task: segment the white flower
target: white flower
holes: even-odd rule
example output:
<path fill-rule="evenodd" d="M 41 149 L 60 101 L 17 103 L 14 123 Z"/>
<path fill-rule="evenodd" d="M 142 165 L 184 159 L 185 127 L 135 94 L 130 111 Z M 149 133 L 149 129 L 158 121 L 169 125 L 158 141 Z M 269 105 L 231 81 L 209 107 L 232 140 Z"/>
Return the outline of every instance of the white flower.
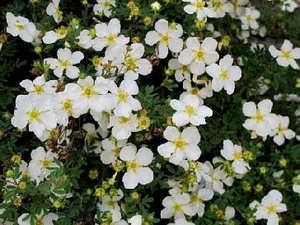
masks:
<path fill-rule="evenodd" d="M 253 7 L 247 7 L 246 10 L 245 15 L 241 16 L 240 19 L 242 23 L 242 30 L 246 30 L 250 29 L 250 28 L 255 30 L 259 28 L 259 24 L 258 24 L 257 20 L 260 16 L 260 12 Z"/>
<path fill-rule="evenodd" d="M 300 194 L 300 174 L 298 175 L 297 176 L 293 178 L 293 183 L 292 190 L 296 193 Z"/>
<path fill-rule="evenodd" d="M 272 129 L 273 129 L 278 125 L 277 116 L 271 112 L 273 104 L 271 100 L 267 99 L 260 101 L 257 106 L 256 106 L 254 102 L 247 102 L 243 104 L 243 112 L 245 116 L 250 117 L 250 118 L 246 120 L 243 124 L 244 127 L 249 130 L 255 131 L 256 134 L 262 137 L 265 137 L 271 133 Z"/>
<path fill-rule="evenodd" d="M 189 14 L 197 13 L 197 19 L 201 20 L 202 19 L 206 19 L 204 18 L 208 17 L 212 18 L 217 17 L 217 13 L 214 10 L 214 9 L 207 7 L 205 7 L 206 1 L 202 0 L 183 0 L 183 2 L 189 2 L 189 4 L 184 7 L 184 11 Z"/>
<path fill-rule="evenodd" d="M 85 30 L 82 30 L 77 38 L 78 40 L 79 38 L 78 45 L 81 47 L 85 49 L 88 49 L 92 47 L 94 43 L 94 35 L 91 33 L 95 32 L 92 30 L 92 32 L 89 30 L 83 29 Z"/>
<path fill-rule="evenodd" d="M 231 140 L 224 140 L 223 143 L 223 149 L 221 150 L 221 154 L 226 160 L 233 161 L 232 164 L 232 166 L 235 172 L 239 174 L 245 174 L 250 168 L 249 164 L 243 160 L 243 155 L 241 146 L 237 145 L 234 145 Z"/>
<path fill-rule="evenodd" d="M 132 225 L 142 225 L 142 216 L 140 215 L 136 215 L 132 217 L 127 221 Z"/>
<path fill-rule="evenodd" d="M 241 69 L 237 66 L 232 66 L 233 62 L 233 58 L 229 55 L 227 55 L 220 59 L 219 65 L 215 63 L 212 64 L 206 67 L 206 72 L 212 77 L 213 77 L 212 83 L 212 87 L 214 91 L 218 92 L 223 88 L 226 90 L 227 94 L 231 95 L 234 91 L 235 87 L 235 81 L 239 80 L 241 77 Z"/>
<path fill-rule="evenodd" d="M 37 32 L 35 24 L 31 22 L 26 18 L 21 16 L 16 16 L 12 13 L 11 12 L 7 12 L 6 15 L 6 21 L 8 25 L 6 29 L 7 32 L 15 37 L 19 35 L 21 39 L 26 42 L 31 42 L 35 39 Z"/>
<path fill-rule="evenodd" d="M 180 37 L 182 36 L 183 32 L 183 30 L 180 24 L 174 24 L 176 23 L 169 24 L 168 20 L 163 19 L 159 19 L 155 24 L 155 31 L 149 31 L 146 35 L 145 40 L 146 44 L 151 46 L 157 43 L 158 43 L 158 57 L 163 59 L 167 57 L 169 48 L 171 52 L 178 53 L 182 50 L 183 45 L 183 41 Z"/>
<path fill-rule="evenodd" d="M 46 152 L 43 147 L 39 147 L 31 151 L 31 161 L 29 162 L 28 169 L 29 174 L 37 183 L 38 184 L 45 179 L 49 175 L 51 171 L 48 169 L 51 167 L 57 167 L 57 165 L 54 161 L 54 158 L 58 158 L 58 157 L 57 153 L 52 153 L 54 152 L 48 151 Z"/>
<path fill-rule="evenodd" d="M 46 213 L 42 212 L 41 214 L 37 215 L 34 216 L 36 217 L 32 217 L 29 213 L 25 213 L 21 214 L 19 218 L 18 219 L 18 225 L 31 225 L 33 221 L 34 224 L 38 224 L 53 225 L 53 221 L 55 221 L 58 219 L 58 215 L 54 213 Z"/>
<path fill-rule="evenodd" d="M 128 139 L 130 136 L 132 132 L 137 132 L 138 130 L 138 122 L 137 115 L 135 114 L 131 114 L 131 115 L 127 117 L 123 116 L 118 116 L 114 115 L 110 116 L 110 120 L 108 125 L 108 129 L 112 127 L 112 135 L 118 140 Z"/>
<path fill-rule="evenodd" d="M 152 163 L 153 158 L 153 154 L 151 150 L 145 147 L 140 148 L 137 152 L 136 146 L 128 144 L 128 145 L 122 148 L 120 154 L 120 159 L 126 162 L 126 165 L 127 171 L 123 176 L 122 180 L 125 188 L 128 189 L 133 189 L 139 184 L 145 185 L 152 182 L 154 178 L 153 171 L 147 166 Z"/>
<path fill-rule="evenodd" d="M 79 51 L 76 51 L 72 53 L 70 49 L 66 48 L 62 49 L 61 47 L 57 52 L 57 59 L 55 58 L 47 58 L 46 57 L 45 62 L 49 64 L 51 69 L 53 69 L 54 74 L 58 77 L 62 77 L 64 71 L 66 71 L 66 76 L 72 79 L 78 78 L 80 70 L 75 66 L 73 65 L 77 64 L 81 63 L 80 62 L 84 57 L 83 53 Z"/>
<path fill-rule="evenodd" d="M 148 75 L 152 70 L 152 66 L 149 60 L 145 58 L 140 58 L 143 56 L 144 52 L 144 46 L 140 43 L 133 43 L 129 48 L 129 50 L 126 55 L 124 61 L 124 65 L 121 70 L 120 73 L 124 73 L 124 79 L 129 80 L 134 80 L 138 79 L 138 74 L 144 75 Z"/>
<path fill-rule="evenodd" d="M 93 7 L 93 12 L 97 15 L 102 15 L 102 12 L 106 17 L 110 17 L 112 13 L 112 7 L 115 7 L 116 5 L 116 4 L 115 0 L 97 0 L 97 2 Z"/>
<path fill-rule="evenodd" d="M 277 115 L 277 118 L 278 122 L 277 127 L 272 130 L 270 134 L 271 137 L 273 137 L 273 141 L 278 145 L 280 146 L 281 145 L 284 143 L 285 139 L 291 139 L 295 137 L 295 132 L 290 129 L 288 129 L 289 123 L 289 117 L 285 116 Z"/>
<path fill-rule="evenodd" d="M 277 213 L 279 213 L 287 211 L 287 209 L 286 204 L 282 203 L 282 194 L 277 190 L 271 190 L 262 200 L 260 204 L 257 208 L 257 210 L 254 214 L 256 220 L 265 219 L 267 220 L 267 225 L 278 225 L 279 223 L 279 218 Z"/>
<path fill-rule="evenodd" d="M 182 193 L 181 195 L 180 193 L 175 195 L 165 197 L 163 200 L 162 204 L 164 207 L 161 212 L 160 215 L 162 219 L 164 219 L 174 217 L 176 221 L 176 219 L 183 218 L 185 219 L 185 215 L 193 216 L 194 215 L 194 211 L 192 205 L 190 204 L 191 198 L 190 200 L 190 195 L 186 193 Z"/>
<path fill-rule="evenodd" d="M 25 128 L 28 123 L 29 125 L 29 131 L 32 131 L 38 138 L 42 136 L 43 132 L 47 129 L 50 130 L 56 127 L 57 123 L 57 119 L 55 114 L 53 111 L 53 104 L 49 98 L 36 97 L 27 95 L 18 95 L 16 99 L 16 108 L 14 112 L 14 115 L 11 120 L 13 126 L 17 127 L 17 128 L 21 129 Z"/>
<path fill-rule="evenodd" d="M 174 99 L 170 101 L 170 106 L 177 111 L 172 115 L 172 123 L 173 121 L 176 126 L 183 126 L 189 123 L 196 126 L 206 124 L 205 117 L 211 117 L 213 113 L 211 109 L 206 106 L 202 105 L 197 96 L 188 94 L 183 96 L 178 100 Z"/>
<path fill-rule="evenodd" d="M 197 37 L 188 37 L 186 41 L 186 44 L 187 48 L 180 52 L 180 54 L 178 58 L 179 62 L 184 65 L 189 65 L 190 63 L 190 68 L 191 72 L 197 75 L 202 75 L 205 71 L 205 65 L 209 65 L 216 62 L 219 58 L 219 54 L 216 51 L 216 50 L 218 43 L 215 39 L 211 37 L 206 37 L 200 45 L 199 41 Z"/>
<path fill-rule="evenodd" d="M 294 12 L 294 11 L 298 6 L 297 2 L 296 2 L 293 0 L 286 0 L 282 2 L 281 10 L 283 11 Z"/>
<path fill-rule="evenodd" d="M 179 59 L 171 58 L 168 63 L 168 67 L 173 70 L 175 70 L 175 80 L 179 82 L 186 80 L 190 81 L 191 79 L 191 74 L 189 66 L 181 64 L 178 60 Z"/>
<path fill-rule="evenodd" d="M 111 102 L 111 98 L 107 95 L 109 84 L 109 82 L 113 82 L 102 77 L 98 77 L 94 80 L 92 77 L 88 76 L 83 79 L 78 79 L 77 83 L 68 83 L 65 87 L 65 91 L 70 94 L 78 97 L 73 101 L 72 105 L 72 109 L 77 115 L 81 115 L 87 113 L 89 109 L 91 109 L 97 112 L 102 112 L 103 110 L 110 111 L 114 107 L 114 103 Z"/>
<path fill-rule="evenodd" d="M 300 48 L 293 48 L 293 45 L 289 40 L 285 39 L 279 51 L 276 47 L 272 45 L 269 47 L 269 51 L 272 56 L 272 57 L 276 58 L 277 63 L 281 66 L 286 67 L 290 66 L 289 65 L 294 69 L 299 69 L 299 66 L 295 60 L 296 59 L 300 59 Z"/>
<path fill-rule="evenodd" d="M 124 80 L 120 83 L 119 87 L 113 82 L 110 83 L 109 89 L 111 93 L 110 95 L 111 97 L 111 101 L 115 103 L 114 115 L 119 116 L 123 116 L 128 117 L 131 115 L 132 111 L 137 111 L 141 109 L 142 109 L 142 107 L 139 101 L 131 96 L 133 95 L 137 95 L 139 90 L 136 82 L 132 80 Z"/>
<path fill-rule="evenodd" d="M 60 0 L 52 0 L 48 5 L 46 9 L 46 11 L 47 15 L 52 16 L 54 20 L 56 23 L 60 23 L 61 22 L 63 17 L 62 16 L 63 14 L 59 7 Z"/>
<path fill-rule="evenodd" d="M 127 139 L 121 140 L 112 140 L 108 138 L 106 139 L 104 139 L 101 144 L 102 144 L 103 151 L 102 152 L 100 158 L 103 164 L 114 164 L 117 160 L 119 156 L 121 150 L 127 143 Z"/>
<path fill-rule="evenodd" d="M 194 215 L 196 214 L 200 217 L 202 217 L 204 213 L 205 207 L 205 205 L 203 201 L 208 201 L 212 199 L 214 195 L 214 193 L 212 189 L 208 188 L 196 188 L 198 189 L 191 194 L 191 204 L 194 210 Z"/>
<path fill-rule="evenodd" d="M 118 58 L 119 57 L 123 58 L 126 52 L 126 45 L 129 41 L 129 38 L 128 38 L 123 35 L 119 35 L 121 31 L 121 26 L 120 21 L 116 18 L 114 18 L 110 20 L 108 24 L 104 23 L 99 23 L 95 25 L 96 36 L 94 40 L 93 46 L 94 50 L 98 51 L 102 51 L 106 46 L 105 56 L 109 58 L 110 59 Z"/>
<path fill-rule="evenodd" d="M 42 39 L 45 44 L 50 44 L 54 43 L 58 40 L 65 38 L 65 37 L 67 34 L 67 28 L 64 26 L 62 26 L 54 30 L 47 31 Z"/>
<path fill-rule="evenodd" d="M 32 81 L 28 79 L 23 80 L 20 84 L 30 95 L 41 95 L 46 94 L 51 95 L 55 93 L 57 86 L 58 81 L 56 80 L 52 80 L 46 81 L 44 75 L 42 75 L 37 77 Z"/>
<path fill-rule="evenodd" d="M 176 165 L 180 164 L 184 159 L 193 160 L 198 160 L 201 154 L 201 151 L 198 145 L 200 141 L 200 135 L 198 129 L 195 127 L 186 127 L 181 133 L 176 127 L 172 126 L 168 126 L 163 133 L 164 137 L 168 142 L 158 146 L 158 150 L 159 154 L 166 158 L 168 158 L 170 162 Z"/>

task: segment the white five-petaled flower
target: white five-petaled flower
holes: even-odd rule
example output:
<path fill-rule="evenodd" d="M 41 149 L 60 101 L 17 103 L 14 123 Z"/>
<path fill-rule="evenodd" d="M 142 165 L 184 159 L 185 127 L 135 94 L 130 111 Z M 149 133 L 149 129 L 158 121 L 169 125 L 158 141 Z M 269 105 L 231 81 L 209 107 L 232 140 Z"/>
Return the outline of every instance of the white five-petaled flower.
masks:
<path fill-rule="evenodd" d="M 279 220 L 278 213 L 284 212 L 288 210 L 287 209 L 286 204 L 282 203 L 282 195 L 279 191 L 274 189 L 275 190 L 271 190 L 262 200 L 261 203 L 259 203 L 254 214 L 256 220 L 265 219 L 267 220 L 267 225 L 277 225 L 279 224 Z"/>
<path fill-rule="evenodd" d="M 120 154 L 120 159 L 126 162 L 126 165 L 127 171 L 123 176 L 122 180 L 125 188 L 128 189 L 133 189 L 139 184 L 145 185 L 151 182 L 154 178 L 153 171 L 148 167 L 151 163 L 153 159 L 153 155 L 152 151 L 148 148 L 146 147 L 142 147 L 137 151 L 137 147 L 131 144 L 129 144 L 127 145 L 121 149 Z"/>
<path fill-rule="evenodd" d="M 115 104 L 114 113 L 115 115 L 128 117 L 131 115 L 132 111 L 137 111 L 141 109 L 142 109 L 142 107 L 139 101 L 131 96 L 133 95 L 137 95 L 139 90 L 136 82 L 132 80 L 124 80 L 120 83 L 119 87 L 113 82 L 110 83 L 109 89 L 111 93 L 110 95 L 111 97 L 111 101 Z"/>
<path fill-rule="evenodd" d="M 189 123 L 196 126 L 206 124 L 205 117 L 211 117 L 213 113 L 211 109 L 206 106 L 202 105 L 199 99 L 196 95 L 186 94 L 188 95 L 182 95 L 179 100 L 174 99 L 170 101 L 170 106 L 177 111 L 172 115 L 172 120 L 176 126 L 183 126 Z"/>
<path fill-rule="evenodd" d="M 58 81 L 56 80 L 52 80 L 46 81 L 44 75 L 42 75 L 37 77 L 32 81 L 28 79 L 26 79 L 21 82 L 20 81 L 20 86 L 21 86 L 31 95 L 54 95 L 56 90 Z"/>
<path fill-rule="evenodd" d="M 31 161 L 29 162 L 28 169 L 29 174 L 31 178 L 35 180 L 38 184 L 45 179 L 49 175 L 51 171 L 48 169 L 51 167 L 58 167 L 58 165 L 54 162 L 54 158 L 58 158 L 58 154 L 51 151 L 47 151 L 47 153 L 43 147 L 39 147 L 31 151 Z"/>
<path fill-rule="evenodd" d="M 31 42 L 36 38 L 37 32 L 35 24 L 31 22 L 26 18 L 21 16 L 16 16 L 12 13 L 11 12 L 7 12 L 6 15 L 6 21 L 8 25 L 6 29 L 7 32 L 15 37 L 19 35 L 21 39 L 26 42 Z"/>
<path fill-rule="evenodd" d="M 152 70 L 152 66 L 149 60 L 145 58 L 142 58 L 142 57 L 144 53 L 144 46 L 140 43 L 133 43 L 129 48 L 128 52 L 125 56 L 124 62 L 121 70 L 120 73 L 124 73 L 124 79 L 129 80 L 134 80 L 138 79 L 138 74 L 144 75 L 148 75 Z"/>
<path fill-rule="evenodd" d="M 209 65 L 216 62 L 219 58 L 219 55 L 216 50 L 218 43 L 215 39 L 211 37 L 206 37 L 200 45 L 199 41 L 197 37 L 188 37 L 186 41 L 186 49 L 180 52 L 180 54 L 178 58 L 179 62 L 184 65 L 190 65 L 190 69 L 193 74 L 199 75 L 203 74 L 205 71 L 205 65 Z"/>
<path fill-rule="evenodd" d="M 54 70 L 54 74 L 58 77 L 62 77 L 64 71 L 66 71 L 66 76 L 72 79 L 74 79 L 78 77 L 80 72 L 79 68 L 73 65 L 77 64 L 81 63 L 80 62 L 84 57 L 83 53 L 79 51 L 76 51 L 72 53 L 70 49 L 66 48 L 62 49 L 63 48 L 60 48 L 57 53 L 57 59 L 55 58 L 47 58 L 46 57 L 45 62 L 49 64 L 50 68 Z"/>
<path fill-rule="evenodd" d="M 259 28 L 259 24 L 258 24 L 257 20 L 260 16 L 260 12 L 256 9 L 253 7 L 247 7 L 246 10 L 245 15 L 241 16 L 240 19 L 242 23 L 242 30 L 247 30 L 251 28 L 252 29 L 257 30 Z"/>
<path fill-rule="evenodd" d="M 164 198 L 162 204 L 165 208 L 163 209 L 162 210 L 160 214 L 162 219 L 174 217 L 174 219 L 184 218 L 185 220 L 185 215 L 193 216 L 194 212 L 192 205 L 190 204 L 191 200 L 190 195 L 186 193 L 179 193 L 172 195 Z"/>
<path fill-rule="evenodd" d="M 24 95 L 18 95 L 16 99 L 16 108 L 14 112 L 14 115 L 11 119 L 12 125 L 20 129 L 25 128 L 29 123 L 29 131 L 32 131 L 39 138 L 42 136 L 44 131 L 52 129 L 56 127 L 57 123 L 57 118 L 53 110 L 53 103 L 50 98 L 45 98 L 36 96 Z"/>
<path fill-rule="evenodd" d="M 158 57 L 162 59 L 167 57 L 169 48 L 171 52 L 178 53 L 182 50 L 183 45 L 183 41 L 181 38 L 183 31 L 182 27 L 180 24 L 174 23 L 169 24 L 168 20 L 163 19 L 159 19 L 155 24 L 155 31 L 149 31 L 146 35 L 145 40 L 146 44 L 151 46 L 157 43 L 158 43 Z"/>
<path fill-rule="evenodd" d="M 271 112 L 273 104 L 272 100 L 267 99 L 260 101 L 257 106 L 254 102 L 247 102 L 243 104 L 243 114 L 248 117 L 251 117 L 243 123 L 243 127 L 244 127 L 248 130 L 254 131 L 256 134 L 264 138 L 270 134 L 272 130 L 276 128 L 278 123 L 277 116 Z"/>
<path fill-rule="evenodd" d="M 176 127 L 172 126 L 168 126 L 163 133 L 164 137 L 168 142 L 158 146 L 158 150 L 159 154 L 168 159 L 172 164 L 179 165 L 182 161 L 186 159 L 191 160 L 198 160 L 201 154 L 201 151 L 198 145 L 200 141 L 200 135 L 198 129 L 195 127 L 186 127 L 181 133 Z"/>
<path fill-rule="evenodd" d="M 224 140 L 223 143 L 223 149 L 221 150 L 221 154 L 226 160 L 233 161 L 232 164 L 232 166 L 234 170 L 237 174 L 245 174 L 250 168 L 249 164 L 244 160 L 241 146 L 237 145 L 234 145 L 231 140 Z"/>
<path fill-rule="evenodd" d="M 59 6 L 60 0 L 52 0 L 48 5 L 46 9 L 46 11 L 47 15 L 52 16 L 54 20 L 56 23 L 60 23 L 61 22 L 63 17 L 62 18 L 63 13 L 60 9 Z"/>
<path fill-rule="evenodd" d="M 116 162 L 118 160 L 121 149 L 126 145 L 127 141 L 127 139 L 121 140 L 112 140 L 109 138 L 105 138 L 101 143 L 103 151 L 102 150 L 100 158 L 103 164 L 112 164 Z"/>
<path fill-rule="evenodd" d="M 121 29 L 121 25 L 120 21 L 116 18 L 114 18 L 110 20 L 108 24 L 104 23 L 99 23 L 95 25 L 95 29 L 96 35 L 93 42 L 93 49 L 97 51 L 101 51 L 105 48 L 107 48 L 105 52 L 105 56 L 112 60 L 121 56 L 125 55 L 126 49 L 126 45 L 129 41 L 129 38 L 124 36 L 125 35 L 120 35 Z"/>
<path fill-rule="evenodd" d="M 112 12 L 112 7 L 115 7 L 116 5 L 116 1 L 114 0 L 97 0 L 97 2 L 93 7 L 93 11 L 96 15 L 100 15 L 101 16 L 103 14 L 107 17 L 109 18 L 111 16 Z"/>
<path fill-rule="evenodd" d="M 206 6 L 206 1 L 204 0 L 183 0 L 183 2 L 188 2 L 189 4 L 184 7 L 184 11 L 189 14 L 191 14 L 196 13 L 196 17 L 200 20 L 205 19 L 208 17 L 212 18 L 217 17 L 217 13 L 216 12 L 213 8 L 209 7 Z"/>
<path fill-rule="evenodd" d="M 270 136 L 273 137 L 273 141 L 278 145 L 280 146 L 281 145 L 284 143 L 285 139 L 293 139 L 291 138 L 295 137 L 295 132 L 288 128 L 289 124 L 289 117 L 285 116 L 277 115 L 278 123 L 276 128 L 271 131 Z"/>
<path fill-rule="evenodd" d="M 290 66 L 289 65 L 294 69 L 299 69 L 299 66 L 295 60 L 296 59 L 300 59 L 300 48 L 296 47 L 297 48 L 293 48 L 293 44 L 288 40 L 286 38 L 283 43 L 279 51 L 276 47 L 272 45 L 269 47 L 269 51 L 272 56 L 272 57 L 276 58 L 277 63 L 281 66 L 286 67 Z"/>
<path fill-rule="evenodd" d="M 219 65 L 215 63 L 212 64 L 206 67 L 206 72 L 213 78 L 212 83 L 212 87 L 214 91 L 218 92 L 223 88 L 226 90 L 227 94 L 231 95 L 234 91 L 235 87 L 235 81 L 239 80 L 241 77 L 241 69 L 237 66 L 232 66 L 233 62 L 233 58 L 229 55 L 227 55 L 220 59 Z"/>

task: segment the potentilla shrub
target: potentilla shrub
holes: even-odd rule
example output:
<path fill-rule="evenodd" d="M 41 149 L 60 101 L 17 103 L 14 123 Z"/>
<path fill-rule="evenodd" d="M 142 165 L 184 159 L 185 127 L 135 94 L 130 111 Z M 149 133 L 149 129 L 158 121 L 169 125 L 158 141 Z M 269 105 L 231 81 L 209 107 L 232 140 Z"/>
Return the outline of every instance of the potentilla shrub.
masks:
<path fill-rule="evenodd" d="M 300 76 L 299 67 L 300 51 L 299 30 L 295 29 L 299 15 L 298 4 L 292 0 L 251 2 L 247 0 L 117 1 L 111 0 L 83 1 L 54 0 L 50 1 L 30 0 L 27 5 L 14 2 L 4 7 L 3 19 L 6 25 L 0 47 L 3 56 L 15 40 L 23 41 L 26 50 L 32 53 L 32 57 L 20 56 L 16 50 L 14 57 L 24 60 L 32 68 L 20 82 L 12 110 L 8 109 L 3 118 L 15 128 L 10 131 L 15 139 L 10 145 L 10 150 L 4 149 L 1 189 L 0 217 L 3 224 L 37 225 L 66 224 L 119 224 L 143 225 L 158 224 L 181 225 L 228 224 L 300 224 L 300 189 L 299 100 Z M 4 142 L 9 135 L 2 136 Z"/>

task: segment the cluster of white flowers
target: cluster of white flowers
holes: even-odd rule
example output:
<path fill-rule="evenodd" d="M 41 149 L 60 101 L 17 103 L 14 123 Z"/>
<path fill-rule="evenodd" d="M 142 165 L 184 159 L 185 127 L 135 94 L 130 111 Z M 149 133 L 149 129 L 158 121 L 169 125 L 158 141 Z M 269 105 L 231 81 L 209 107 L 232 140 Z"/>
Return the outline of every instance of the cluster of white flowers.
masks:
<path fill-rule="evenodd" d="M 243 112 L 245 116 L 250 117 L 242 124 L 246 129 L 252 132 L 251 135 L 254 139 L 258 136 L 262 137 L 265 140 L 268 136 L 273 137 L 274 142 L 278 145 L 282 145 L 285 141 L 285 139 L 291 139 L 295 137 L 295 132 L 288 128 L 289 124 L 289 117 L 275 114 L 271 112 L 273 104 L 272 100 L 267 99 L 260 101 L 257 105 L 253 102 L 247 102 L 243 104 Z"/>
<path fill-rule="evenodd" d="M 145 46 L 141 43 L 135 43 L 122 33 L 120 20 L 111 17 L 113 8 L 117 1 L 97 0 L 93 7 L 94 15 L 110 17 L 108 22 L 102 22 L 95 19 L 96 24 L 88 29 L 80 30 L 76 25 L 70 29 L 59 25 L 63 18 L 63 13 L 60 9 L 58 0 L 52 0 L 46 8 L 46 13 L 60 26 L 55 29 L 41 32 L 37 30 L 36 26 L 26 18 L 8 12 L 6 16 L 8 33 L 34 45 L 48 45 L 64 39 L 72 29 L 76 29 L 76 51 L 67 43 L 57 50 L 56 57 L 43 58 L 43 62 L 48 71 L 32 80 L 24 80 L 20 84 L 28 93 L 17 96 L 15 110 L 11 122 L 16 128 L 30 130 L 42 141 L 49 140 L 58 129 L 65 130 L 71 120 L 89 113 L 96 123 L 87 123 L 82 127 L 86 132 L 85 141 L 94 145 L 93 151 L 100 156 L 101 163 L 109 165 L 116 170 L 113 179 L 123 171 L 122 180 L 125 189 L 134 189 L 139 185 L 151 184 L 155 177 L 151 164 L 155 159 L 154 152 L 145 145 L 136 146 L 128 141 L 132 134 L 144 129 L 140 123 L 143 106 L 137 98 L 139 91 L 139 76 L 149 75 L 152 71 L 152 64 L 145 56 Z M 170 124 L 163 131 L 164 142 L 157 147 L 157 153 L 174 166 L 181 166 L 189 176 L 186 181 L 169 180 L 169 195 L 162 200 L 161 218 L 174 220 L 168 225 L 193 225 L 189 218 L 193 216 L 203 217 L 205 210 L 204 202 L 213 199 L 216 192 L 219 196 L 225 193 L 224 185 L 231 186 L 236 178 L 241 178 L 251 167 L 245 159 L 240 145 L 236 145 L 229 139 L 224 140 L 220 153 L 227 161 L 219 157 L 203 163 L 199 161 L 202 152 L 200 148 L 201 135 L 197 126 L 206 125 L 206 118 L 213 116 L 213 110 L 204 104 L 205 99 L 224 89 L 228 95 L 233 95 L 237 82 L 243 77 L 240 67 L 234 64 L 235 58 L 231 55 L 220 56 L 218 52 L 221 48 L 216 38 L 220 32 L 214 30 L 213 25 L 206 27 L 215 35 L 201 39 L 195 35 L 184 39 L 184 30 L 180 24 L 159 18 L 154 24 L 154 29 L 147 32 L 144 38 L 145 45 L 152 46 L 159 60 L 168 58 L 168 69 L 174 72 L 174 79 L 181 84 L 185 91 L 176 99 L 170 99 L 170 106 L 174 111 Z M 210 18 L 220 18 L 227 14 L 241 21 L 240 37 L 245 40 L 250 33 L 264 35 L 264 29 L 259 24 L 260 12 L 252 6 L 248 6 L 249 0 L 225 1 L 183 0 L 184 4 L 183 11 L 190 15 L 194 14 L 197 21 L 206 21 Z M 249 118 L 242 125 L 252 132 L 252 137 L 272 137 L 276 145 L 281 145 L 288 139 L 295 137 L 295 133 L 289 129 L 289 118 L 271 113 L 273 103 L 269 99 L 260 101 L 257 106 L 254 102 L 246 102 L 243 106 L 243 114 Z M 26 173 L 37 185 L 45 180 L 51 172 L 50 168 L 58 167 L 54 159 L 58 159 L 58 154 L 40 147 L 31 152 L 32 159 L 28 165 L 23 161 L 21 174 Z M 118 189 L 117 193 L 103 196 L 97 206 L 101 216 L 106 212 L 111 213 L 113 224 L 142 225 L 142 215 L 132 216 L 127 223 L 122 216 L 119 202 L 123 197 L 122 189 Z M 256 219 L 267 219 L 269 224 L 278 224 L 277 212 L 287 211 L 285 205 L 281 203 L 282 197 L 278 191 L 272 190 L 261 202 L 254 205 Z M 273 45 L 268 49 L 279 65 L 300 69 L 295 60 L 300 58 L 300 49 L 294 46 L 287 39 L 279 51 Z M 56 214 L 43 212 L 35 216 L 35 224 L 50 224 L 59 218 Z M 84 69 L 81 62 L 90 60 L 84 54 L 86 50 L 96 52 L 92 61 L 95 74 L 84 74 Z M 222 219 L 227 222 L 234 217 L 235 208 L 228 206 Z M 18 224 L 29 224 L 30 217 L 27 212 L 19 217 Z M 225 165 L 228 160 L 233 171 L 229 172 Z M 293 187 L 295 192 L 299 192 L 299 186 L 296 181 Z M 57 80 L 48 80 L 52 73 Z M 66 132 L 65 140 L 70 133 Z M 101 141 L 96 140 L 99 134 Z"/>

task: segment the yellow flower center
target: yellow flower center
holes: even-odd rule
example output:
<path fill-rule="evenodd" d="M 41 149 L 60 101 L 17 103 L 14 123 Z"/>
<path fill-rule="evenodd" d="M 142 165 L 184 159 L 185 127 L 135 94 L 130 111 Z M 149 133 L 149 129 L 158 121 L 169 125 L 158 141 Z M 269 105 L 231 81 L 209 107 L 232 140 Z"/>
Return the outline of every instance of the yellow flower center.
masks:
<path fill-rule="evenodd" d="M 174 212 L 177 213 L 182 211 L 182 205 L 180 203 L 176 203 L 173 207 Z"/>
<path fill-rule="evenodd" d="M 40 94 L 44 92 L 44 88 L 43 85 L 35 85 L 34 88 L 34 92 L 38 94 Z"/>
<path fill-rule="evenodd" d="M 288 60 L 292 58 L 291 55 L 290 51 L 282 51 L 282 57 L 286 59 L 287 60 Z"/>
<path fill-rule="evenodd" d="M 127 165 L 128 170 L 131 170 L 136 171 L 136 170 L 139 166 L 136 161 L 137 160 L 135 160 L 128 162 Z"/>
<path fill-rule="evenodd" d="M 221 71 L 220 75 L 219 75 L 221 79 L 226 80 L 229 78 L 229 74 L 228 70 L 221 70 Z"/>
<path fill-rule="evenodd" d="M 269 214 L 277 213 L 276 212 L 276 208 L 274 204 L 271 204 L 267 206 L 267 210 Z"/>
<path fill-rule="evenodd" d="M 181 150 L 188 144 L 180 137 L 173 142 L 175 144 L 176 148 L 177 149 Z"/>
<path fill-rule="evenodd" d="M 62 37 L 66 35 L 67 31 L 66 27 L 62 26 L 61 27 L 55 30 L 56 34 L 60 37 Z"/>
<path fill-rule="evenodd" d="M 200 90 L 196 87 L 192 87 L 194 88 L 191 88 L 189 92 L 193 95 L 198 95 L 199 91 Z"/>
<path fill-rule="evenodd" d="M 277 129 L 277 132 L 279 133 L 283 133 L 288 129 L 285 127 L 283 127 L 279 125 Z"/>
<path fill-rule="evenodd" d="M 161 36 L 161 42 L 166 43 L 168 43 L 170 39 L 170 35 L 167 33 Z"/>
<path fill-rule="evenodd" d="M 96 93 L 93 89 L 93 87 L 89 86 L 85 86 L 82 88 L 82 92 L 84 96 L 85 95 L 88 99 L 89 98 L 96 94 Z"/>
<path fill-rule="evenodd" d="M 129 56 L 130 57 L 126 57 L 125 62 L 125 66 L 126 66 L 128 70 L 135 70 L 137 66 L 136 67 L 136 63 L 137 59 L 133 57 Z"/>
<path fill-rule="evenodd" d="M 196 109 L 194 107 L 190 106 L 186 106 L 185 110 L 184 110 L 190 117 L 196 115 Z"/>
<path fill-rule="evenodd" d="M 67 60 L 59 60 L 60 65 L 65 68 L 71 65 L 69 61 Z"/>
<path fill-rule="evenodd" d="M 32 110 L 27 113 L 29 118 L 28 120 L 29 124 L 33 122 L 34 121 L 40 122 L 40 119 L 39 118 L 41 114 L 42 113 L 37 110 L 38 109 L 33 108 Z"/>
<path fill-rule="evenodd" d="M 110 6 L 110 2 L 107 0 L 102 3 L 103 8 L 108 8 Z"/>
<path fill-rule="evenodd" d="M 241 152 L 235 151 L 234 150 L 233 156 L 234 160 L 239 161 L 241 160 L 243 156 Z"/>
<path fill-rule="evenodd" d="M 15 25 L 19 31 L 21 31 L 25 29 L 25 25 L 19 21 L 18 20 L 15 24 Z"/>
<path fill-rule="evenodd" d="M 205 52 L 204 52 L 203 48 L 201 48 L 195 51 L 196 59 L 200 61 L 203 61 L 205 56 Z"/>
<path fill-rule="evenodd" d="M 46 158 L 45 157 L 42 161 L 41 159 L 41 163 L 44 169 L 45 168 L 46 168 L 50 166 L 51 162 L 52 161 Z"/>
<path fill-rule="evenodd" d="M 193 6 L 197 8 L 197 10 L 201 10 L 204 6 L 205 2 L 201 0 L 198 1 L 194 3 L 193 2 Z"/>
<path fill-rule="evenodd" d="M 69 99 L 65 100 L 62 104 L 62 107 L 65 111 L 70 112 L 72 108 L 72 101 Z"/>
<path fill-rule="evenodd" d="M 125 102 L 126 101 L 128 96 L 127 92 L 122 89 L 118 89 L 117 94 L 118 103 L 119 102 Z"/>
<path fill-rule="evenodd" d="M 247 15 L 246 18 L 246 20 L 249 24 L 253 19 L 251 15 Z"/>
<path fill-rule="evenodd" d="M 128 124 L 130 122 L 130 118 L 128 117 L 120 116 L 119 119 L 119 123 L 122 124 Z"/>
<path fill-rule="evenodd" d="M 117 36 L 113 34 L 110 34 L 106 36 L 107 41 L 107 45 L 110 45 L 115 43 L 116 42 L 116 38 Z"/>
<path fill-rule="evenodd" d="M 253 119 L 257 121 L 256 122 L 260 123 L 265 121 L 263 120 L 265 119 L 263 114 L 258 110 L 257 110 L 256 114 Z"/>

